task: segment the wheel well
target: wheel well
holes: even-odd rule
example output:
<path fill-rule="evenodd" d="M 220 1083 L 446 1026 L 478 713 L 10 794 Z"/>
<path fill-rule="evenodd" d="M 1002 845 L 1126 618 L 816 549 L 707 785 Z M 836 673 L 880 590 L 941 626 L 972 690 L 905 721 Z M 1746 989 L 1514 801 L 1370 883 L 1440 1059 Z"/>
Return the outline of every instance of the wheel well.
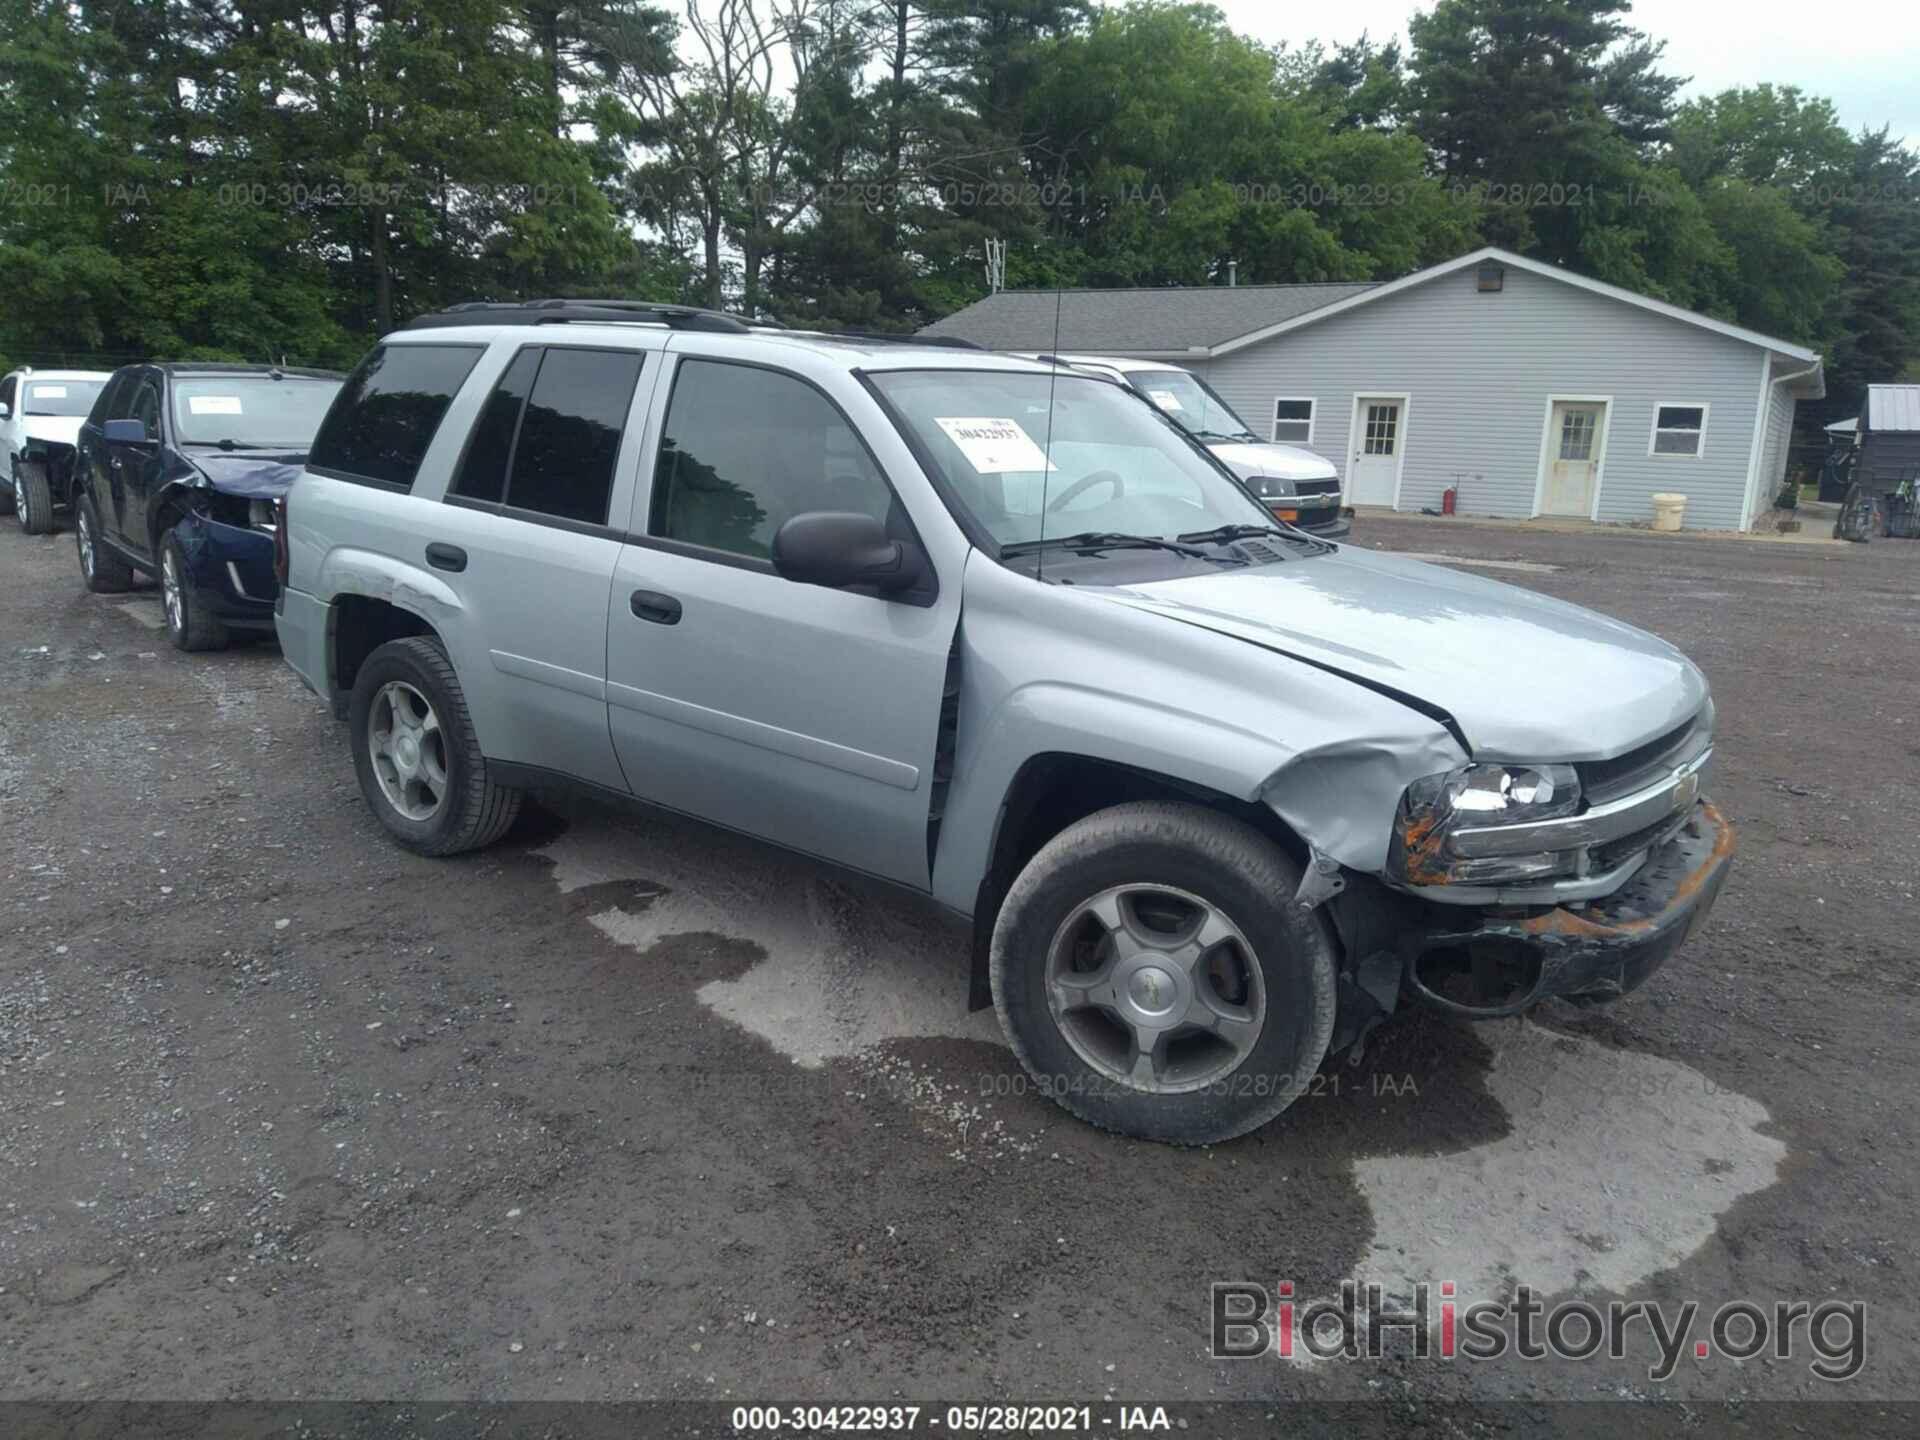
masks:
<path fill-rule="evenodd" d="M 1000 817 L 990 861 L 976 900 L 973 917 L 973 957 L 970 1005 L 977 1009 L 992 1004 L 987 979 L 988 951 L 1000 905 L 1015 877 L 1048 841 L 1072 824 L 1100 810 L 1128 802 L 1154 800 L 1200 805 L 1241 819 L 1270 838 L 1297 863 L 1306 864 L 1310 855 L 1304 842 L 1271 809 L 1200 786 L 1122 764 L 1066 753 L 1051 753 L 1030 758 L 1012 780 Z"/>
<path fill-rule="evenodd" d="M 350 694 L 361 665 L 376 648 L 393 640 L 435 633 L 431 625 L 420 616 L 382 599 L 348 594 L 332 602 L 329 626 L 330 646 L 329 669 L 337 709 L 343 696 Z"/>

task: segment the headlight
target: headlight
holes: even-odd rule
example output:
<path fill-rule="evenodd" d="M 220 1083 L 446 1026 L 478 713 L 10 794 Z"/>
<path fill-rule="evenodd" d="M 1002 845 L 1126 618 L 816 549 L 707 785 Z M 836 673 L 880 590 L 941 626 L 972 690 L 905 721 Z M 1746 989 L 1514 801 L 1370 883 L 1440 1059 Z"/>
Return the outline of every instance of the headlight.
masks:
<path fill-rule="evenodd" d="M 1296 493 L 1293 482 L 1288 479 L 1263 475 L 1253 477 L 1246 482 L 1255 495 L 1262 500 L 1290 497 Z"/>
<path fill-rule="evenodd" d="M 1390 859 L 1393 874 L 1413 885 L 1478 884 L 1541 878 L 1572 871 L 1579 853 L 1574 850 L 1469 858 L 1454 854 L 1448 840 L 1458 830 L 1522 824 L 1568 817 L 1578 812 L 1582 800 L 1578 775 L 1572 766 L 1563 764 L 1523 765 L 1483 763 L 1424 778 L 1408 787 L 1399 810 Z"/>

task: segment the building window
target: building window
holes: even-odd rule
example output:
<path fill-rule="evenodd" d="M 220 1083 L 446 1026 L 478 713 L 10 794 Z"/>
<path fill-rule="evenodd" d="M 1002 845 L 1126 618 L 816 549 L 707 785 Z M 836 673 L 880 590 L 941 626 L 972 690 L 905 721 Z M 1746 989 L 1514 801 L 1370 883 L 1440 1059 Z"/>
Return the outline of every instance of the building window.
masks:
<path fill-rule="evenodd" d="M 1649 454 L 1664 457 L 1693 458 L 1702 455 L 1708 411 L 1707 404 L 1662 404 L 1656 405 Z"/>
<path fill-rule="evenodd" d="M 1276 399 L 1271 439 L 1275 442 L 1308 446 L 1312 441 L 1315 401 L 1309 397 L 1284 397 Z"/>

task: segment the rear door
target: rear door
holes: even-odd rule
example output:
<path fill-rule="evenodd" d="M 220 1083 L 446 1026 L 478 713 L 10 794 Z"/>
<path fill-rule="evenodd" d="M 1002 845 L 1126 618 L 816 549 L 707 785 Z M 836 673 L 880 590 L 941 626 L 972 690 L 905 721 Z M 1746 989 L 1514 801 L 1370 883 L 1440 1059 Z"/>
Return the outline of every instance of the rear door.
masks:
<path fill-rule="evenodd" d="M 469 692 L 485 697 L 483 747 L 490 759 L 530 766 L 622 791 L 628 788 L 609 735 L 606 693 L 606 643 L 610 587 L 625 528 L 608 522 L 630 509 L 647 401 L 658 360 L 657 338 L 635 336 L 636 345 L 605 347 L 570 339 L 505 343 L 488 357 L 492 376 L 440 505 L 421 534 L 426 559 L 458 597 L 470 649 L 456 661 Z"/>
<path fill-rule="evenodd" d="M 849 411 L 873 427 L 886 425 L 875 403 L 842 371 L 806 375 L 771 363 L 686 354 L 657 388 L 649 444 L 652 483 L 615 570 L 608 642 L 608 694 L 613 741 L 628 781 L 640 797 L 921 889 L 929 885 L 929 820 L 937 790 L 943 697 L 960 602 L 960 574 L 939 575 L 937 591 L 912 601 L 790 582 L 775 573 L 768 557 L 774 532 L 792 515 L 814 511 L 860 511 L 882 519 L 895 535 L 914 535 L 914 524 Z"/>

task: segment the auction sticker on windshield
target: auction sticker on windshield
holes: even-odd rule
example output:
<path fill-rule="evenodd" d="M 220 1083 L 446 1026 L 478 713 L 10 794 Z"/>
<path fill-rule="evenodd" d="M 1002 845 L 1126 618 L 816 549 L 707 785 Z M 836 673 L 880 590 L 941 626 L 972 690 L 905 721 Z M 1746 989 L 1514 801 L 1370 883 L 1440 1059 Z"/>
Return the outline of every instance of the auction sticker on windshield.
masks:
<path fill-rule="evenodd" d="M 187 397 L 190 413 L 197 415 L 238 415 L 242 413 L 240 397 L 236 395 L 196 395 Z"/>
<path fill-rule="evenodd" d="M 1165 411 L 1179 411 L 1184 408 L 1175 394 L 1171 391 L 1155 389 L 1148 391 L 1149 396 L 1158 407 Z"/>
<path fill-rule="evenodd" d="M 936 422 L 960 450 L 976 471 L 983 474 L 1048 470 L 1054 469 L 1039 446 L 1018 422 L 1010 418 L 980 417 L 934 417 Z"/>

